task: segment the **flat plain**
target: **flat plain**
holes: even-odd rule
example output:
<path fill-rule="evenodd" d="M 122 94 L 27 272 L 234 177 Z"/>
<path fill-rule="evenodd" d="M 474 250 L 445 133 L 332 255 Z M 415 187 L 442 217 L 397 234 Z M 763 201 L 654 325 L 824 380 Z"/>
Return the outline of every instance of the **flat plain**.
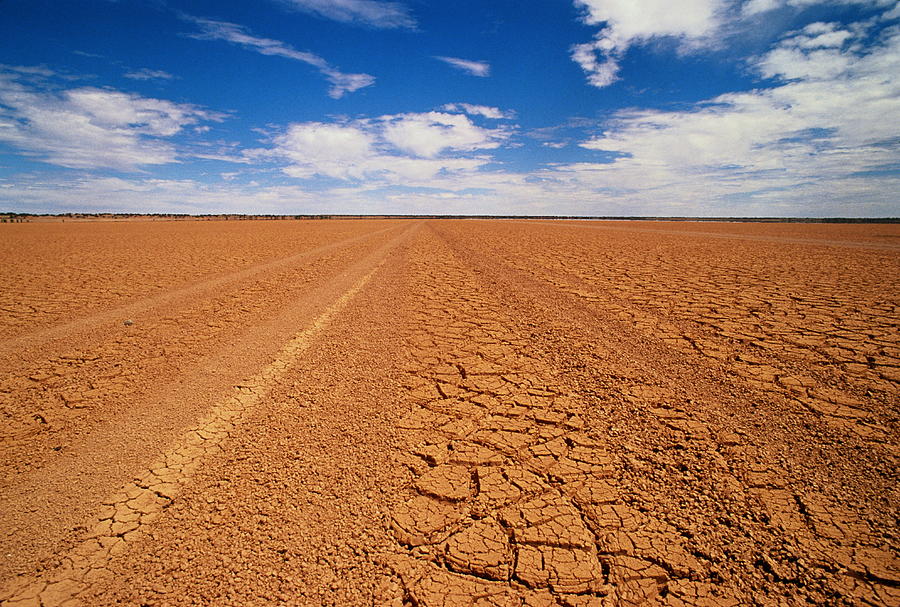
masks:
<path fill-rule="evenodd" d="M 0 226 L 0 604 L 19 607 L 237 605 L 541 606 L 900 605 L 900 467 L 900 224 L 836 224 L 375 219 L 371 220 L 28 223 Z"/>

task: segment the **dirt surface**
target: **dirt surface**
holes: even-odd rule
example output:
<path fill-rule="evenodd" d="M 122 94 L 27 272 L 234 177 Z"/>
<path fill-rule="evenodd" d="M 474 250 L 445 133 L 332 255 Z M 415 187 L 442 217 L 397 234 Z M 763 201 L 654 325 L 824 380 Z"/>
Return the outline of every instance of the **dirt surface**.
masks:
<path fill-rule="evenodd" d="M 0 602 L 9 606 L 104 605 L 562 605 L 900 605 L 900 539 L 898 535 L 898 424 L 900 416 L 900 226 L 880 225 L 387 220 L 335 221 L 22 224 L 0 225 L 0 414 Z"/>

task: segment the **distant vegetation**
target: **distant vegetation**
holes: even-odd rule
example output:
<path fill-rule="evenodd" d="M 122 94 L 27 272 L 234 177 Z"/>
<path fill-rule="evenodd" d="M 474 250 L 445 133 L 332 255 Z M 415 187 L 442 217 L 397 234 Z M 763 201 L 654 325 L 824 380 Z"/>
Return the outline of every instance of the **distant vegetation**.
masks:
<path fill-rule="evenodd" d="M 147 220 L 196 220 L 219 221 L 264 220 L 316 220 L 339 219 L 484 219 L 525 220 L 579 220 L 658 221 L 736 222 L 759 223 L 900 223 L 900 217 L 870 218 L 836 217 L 828 218 L 740 217 L 677 217 L 655 216 L 600 216 L 480 215 L 365 215 L 331 214 L 265 215 L 224 214 L 201 214 L 197 215 L 166 213 L 136 214 L 128 213 L 90 213 L 36 214 L 0 212 L 0 223 L 17 223 L 38 221 Z"/>

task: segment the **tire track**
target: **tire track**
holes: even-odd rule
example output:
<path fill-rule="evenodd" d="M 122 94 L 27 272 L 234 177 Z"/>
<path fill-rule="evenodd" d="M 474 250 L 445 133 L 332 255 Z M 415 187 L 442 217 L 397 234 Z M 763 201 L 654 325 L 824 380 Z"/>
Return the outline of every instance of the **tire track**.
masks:
<path fill-rule="evenodd" d="M 59 551 L 73 540 L 79 525 L 90 515 L 92 506 L 131 478 L 135 464 L 146 465 L 184 431 L 192 426 L 236 383 L 263 367 L 286 341 L 317 314 L 321 305 L 337 297 L 349 268 L 399 234 L 398 225 L 394 229 L 309 259 L 302 263 L 259 275 L 178 303 L 177 308 L 151 308 L 131 326 L 120 323 L 89 336 L 75 335 L 21 354 L 31 365 L 21 372 L 0 373 L 0 509 L 0 523 L 6 549 L 0 555 L 0 580 L 31 570 L 47 555 Z M 347 231 L 361 233 L 368 223 Z"/>
<path fill-rule="evenodd" d="M 395 597 L 421 607 L 436 605 L 639 605 L 661 595 L 673 605 L 739 604 L 714 584 L 701 581 L 703 566 L 682 546 L 675 529 L 621 501 L 617 461 L 605 441 L 585 427 L 582 407 L 570 386 L 546 363 L 530 354 L 530 343 L 510 309 L 481 287 L 476 277 L 433 233 L 417 253 L 416 275 L 421 305 L 409 342 L 420 365 L 409 372 L 414 409 L 400 424 L 413 441 L 414 496 L 393 513 L 393 527 L 398 541 L 408 549 L 407 556 L 387 559 L 402 591 Z"/>
<path fill-rule="evenodd" d="M 889 436 L 848 434 L 844 426 L 818 422 L 800 409 L 766 397 L 760 386 L 735 380 L 728 367 L 691 349 L 673 348 L 666 335 L 646 330 L 664 322 L 633 306 L 625 307 L 607 292 L 616 289 L 617 282 L 582 284 L 564 296 L 545 287 L 555 277 L 542 269 L 553 262 L 539 253 L 534 263 L 517 262 L 520 272 L 509 266 L 508 252 L 496 248 L 511 239 L 485 238 L 469 226 L 465 231 L 448 227 L 441 230 L 459 256 L 468 261 L 481 280 L 514 295 L 506 305 L 531 322 L 539 322 L 541 308 L 558 312 L 550 315 L 554 347 L 542 357 L 559 360 L 579 382 L 583 400 L 596 402 L 599 409 L 586 416 L 589 426 L 618 439 L 608 447 L 621 455 L 619 473 L 624 489 L 620 497 L 643 512 L 665 519 L 704 566 L 706 577 L 724 590 L 732 586 L 743 603 L 769 604 L 780 593 L 790 602 L 828 597 L 836 604 L 890 604 L 897 599 L 900 570 L 894 525 L 895 441 Z M 520 240 L 518 250 L 554 252 L 552 247 L 523 245 Z M 591 258 L 582 252 L 577 258 L 581 267 L 589 267 Z M 634 272 L 641 272 L 642 257 L 632 258 Z M 656 303 L 663 309 L 668 301 L 659 298 Z M 644 322 L 631 322 L 638 315 Z"/>
<path fill-rule="evenodd" d="M 290 256 L 255 264 L 249 267 L 220 276 L 202 280 L 138 300 L 132 303 L 97 312 L 75 320 L 36 330 L 26 334 L 0 340 L 0 353 L 18 352 L 22 350 L 42 343 L 63 337 L 70 337 L 76 333 L 86 333 L 94 331 L 105 325 L 116 324 L 122 319 L 136 317 L 151 308 L 171 308 L 194 300 L 203 298 L 204 294 L 231 285 L 241 283 L 261 274 L 274 272 L 304 263 L 350 245 L 396 229 L 392 226 L 364 234 L 347 238 L 316 247 Z"/>
<path fill-rule="evenodd" d="M 372 598 L 381 573 L 376 555 L 399 551 L 386 522 L 409 478 L 408 470 L 397 462 L 399 434 L 395 423 L 403 416 L 402 360 L 405 356 L 400 339 L 409 320 L 405 256 L 408 240 L 391 253 L 387 263 L 314 342 L 278 384 L 223 445 L 224 452 L 209 459 L 175 501 L 154 524 L 149 534 L 109 564 L 113 575 L 106 581 L 92 586 L 84 602 L 97 607 L 118 605 L 184 607 L 202 604 L 230 607 L 271 604 L 299 607 L 385 604 Z"/>
<path fill-rule="evenodd" d="M 232 394 L 216 405 L 196 426 L 185 433 L 172 448 L 129 483 L 107 499 L 79 543 L 54 566 L 49 566 L 32 576 L 24 576 L 12 582 L 0 595 L 0 604 L 12 607 L 61 607 L 80 604 L 79 597 L 109 573 L 106 564 L 143 536 L 151 525 L 174 500 L 196 471 L 209 457 L 222 452 L 221 444 L 237 430 L 242 422 L 290 370 L 292 366 L 314 340 L 364 287 L 388 258 L 389 251 L 409 233 L 409 229 L 372 255 L 366 263 L 372 267 L 306 327 L 283 346 L 272 362 L 255 375 L 235 386 Z"/>
<path fill-rule="evenodd" d="M 896 509 L 892 383 L 881 377 L 879 396 L 860 396 L 854 379 L 820 392 L 839 371 L 807 357 L 815 383 L 799 385 L 806 397 L 860 398 L 860 404 L 821 401 L 865 413 L 848 422 L 861 427 L 881 423 L 874 433 L 846 427 L 847 410 L 815 412 L 792 401 L 783 378 L 796 363 L 749 351 L 757 345 L 732 337 L 740 332 L 763 344 L 770 336 L 738 312 L 768 287 L 730 300 L 704 289 L 678 288 L 684 268 L 651 247 L 601 252 L 603 246 L 496 223 L 431 222 L 410 241 L 402 235 L 355 266 L 358 276 L 308 328 L 291 340 L 297 346 L 241 385 L 166 455 L 108 501 L 85 541 L 56 568 L 44 567 L 35 586 L 19 585 L 16 605 L 64 605 L 79 595 L 96 604 L 187 604 L 205 599 L 210 587 L 221 604 L 358 604 L 372 591 L 375 561 L 384 569 L 373 598 L 375 606 L 581 606 L 892 605 L 900 601 Z M 379 429 L 402 414 L 398 425 L 405 447 L 396 456 L 410 472 L 408 487 L 399 494 L 371 484 L 376 477 L 398 487 L 405 477 L 390 465 L 393 438 L 368 436 L 367 415 Z M 734 321 L 723 334 L 698 329 L 683 319 L 705 300 L 715 299 L 718 317 Z M 377 298 L 366 288 L 366 304 L 329 335 L 342 343 L 322 346 L 319 338 L 367 282 L 379 285 Z M 855 335 L 879 331 L 895 320 L 866 315 L 841 337 L 852 351 Z M 376 473 L 365 475 L 366 449 L 342 444 L 336 461 L 328 446 L 355 440 L 371 446 Z M 382 334 L 377 356 L 357 353 L 368 328 Z M 372 265 L 391 262 L 390 287 L 372 280 Z M 819 326 L 813 315 L 792 320 L 785 334 Z M 895 352 L 885 345 L 868 370 L 888 367 Z M 317 355 L 298 374 L 296 362 L 315 340 Z M 214 459 L 219 467 L 201 482 L 199 468 Z M 110 571 L 126 573 L 125 581 L 107 587 Z M 203 532 L 189 546 L 172 549 L 195 530 Z M 822 352 L 819 344 L 799 344 L 795 352 Z M 391 308 L 390 320 L 362 320 Z M 329 381 L 342 384 L 332 401 Z M 385 504 L 397 504 L 384 521 Z M 407 349 L 391 355 L 400 340 Z M 123 588 L 138 579 L 141 589 Z"/>
<path fill-rule="evenodd" d="M 64 450 L 72 436 L 88 434 L 99 420 L 130 406 L 157 377 L 175 374 L 197 362 L 201 355 L 250 324 L 266 322 L 301 293 L 331 273 L 341 271 L 341 265 L 385 238 L 394 227 L 341 240 L 303 253 L 256 266 L 151 297 L 135 303 L 31 335 L 29 345 L 20 343 L 0 361 L 0 413 L 6 422 L 0 430 L 0 483 L 11 476 L 32 471 L 54 457 L 54 451 Z M 123 318 L 132 318 L 135 326 L 122 326 Z"/>

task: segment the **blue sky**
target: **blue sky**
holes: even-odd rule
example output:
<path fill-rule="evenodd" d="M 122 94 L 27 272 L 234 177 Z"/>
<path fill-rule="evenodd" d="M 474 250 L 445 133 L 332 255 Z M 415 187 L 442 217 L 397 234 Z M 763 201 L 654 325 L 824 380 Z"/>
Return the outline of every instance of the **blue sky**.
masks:
<path fill-rule="evenodd" d="M 27 212 L 314 213 L 397 213 L 730 216 L 900 216 L 900 13 L 897 0 L 434 0 L 258 0 L 254 2 L 149 0 L 0 0 L 0 210 Z"/>

